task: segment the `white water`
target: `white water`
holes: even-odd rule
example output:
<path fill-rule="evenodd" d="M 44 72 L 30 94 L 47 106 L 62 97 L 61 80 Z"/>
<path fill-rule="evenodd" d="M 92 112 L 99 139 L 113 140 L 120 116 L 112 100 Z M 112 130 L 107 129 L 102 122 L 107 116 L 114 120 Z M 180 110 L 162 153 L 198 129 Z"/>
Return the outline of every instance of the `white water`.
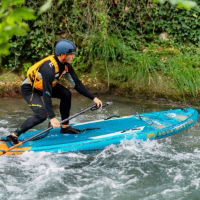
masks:
<path fill-rule="evenodd" d="M 26 153 L 22 155 L 13 157 L 0 157 L 0 200 L 29 200 L 36 199 L 47 200 L 51 199 L 68 200 L 94 200 L 98 199 L 129 200 L 200 200 L 200 155 L 199 124 L 186 134 L 178 135 L 163 140 L 138 143 L 134 141 L 125 141 L 119 146 L 112 145 L 102 151 L 94 152 L 90 154 L 76 153 L 55 154 L 47 153 Z M 6 99 L 6 102 L 0 101 L 0 108 L 2 115 L 0 115 L 0 131 L 1 135 L 7 135 L 11 129 L 13 129 L 31 113 L 29 110 L 23 113 L 23 109 L 27 109 L 25 103 L 19 99 Z M 100 119 L 108 117 L 111 115 L 125 115 L 137 113 L 162 110 L 164 108 L 159 106 L 129 103 L 115 101 L 113 107 L 96 113 L 88 113 L 73 120 L 73 123 L 82 122 L 88 120 Z M 73 113 L 88 106 L 87 100 L 82 107 L 76 101 L 72 108 Z M 9 106 L 17 101 L 20 105 Z M 38 127 L 44 128 L 47 124 L 43 124 Z M 56 105 L 55 109 L 58 109 Z"/>

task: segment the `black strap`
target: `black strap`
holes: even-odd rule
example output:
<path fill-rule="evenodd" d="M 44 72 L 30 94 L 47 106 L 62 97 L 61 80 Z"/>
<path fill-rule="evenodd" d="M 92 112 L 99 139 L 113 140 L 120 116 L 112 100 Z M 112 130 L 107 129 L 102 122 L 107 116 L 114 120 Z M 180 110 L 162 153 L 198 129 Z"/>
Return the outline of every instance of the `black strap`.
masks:
<path fill-rule="evenodd" d="M 181 108 L 182 111 L 183 109 L 183 111 L 187 112 L 189 111 L 185 108 Z"/>
<path fill-rule="evenodd" d="M 112 118 L 119 118 L 121 116 L 117 115 L 112 115 L 114 116 L 111 116 L 103 120 L 108 120 Z"/>
<path fill-rule="evenodd" d="M 85 129 L 80 130 L 81 133 L 85 133 L 86 131 L 97 130 L 101 128 L 87 128 Z"/>

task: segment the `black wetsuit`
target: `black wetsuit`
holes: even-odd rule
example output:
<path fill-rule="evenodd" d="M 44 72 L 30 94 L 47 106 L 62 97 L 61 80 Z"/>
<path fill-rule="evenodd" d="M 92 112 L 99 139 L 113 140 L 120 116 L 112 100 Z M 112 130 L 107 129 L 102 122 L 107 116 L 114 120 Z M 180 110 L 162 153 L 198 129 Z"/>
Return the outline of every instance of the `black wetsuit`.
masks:
<path fill-rule="evenodd" d="M 15 132 L 18 136 L 34 126 L 42 122 L 48 118 L 51 119 L 55 117 L 55 115 L 52 106 L 52 98 L 56 98 L 60 99 L 60 109 L 61 119 L 63 120 L 69 117 L 70 110 L 71 106 L 71 92 L 66 88 L 62 85 L 58 83 L 52 88 L 52 83 L 55 79 L 55 71 L 53 66 L 52 68 L 52 64 L 49 60 L 40 67 L 39 72 L 42 77 L 43 83 L 43 89 L 42 91 L 35 89 L 33 89 L 27 78 L 22 84 L 21 91 L 22 95 L 27 102 L 34 113 L 34 115 L 26 120 Z M 95 97 L 89 92 L 78 78 L 71 65 L 67 63 L 63 64 L 59 61 L 57 57 L 55 56 L 57 62 L 59 67 L 58 79 L 65 70 L 65 65 L 69 66 L 68 67 L 68 72 L 65 73 L 66 78 L 70 81 L 73 87 L 81 94 L 93 100 Z M 67 125 L 70 122 L 66 122 Z"/>

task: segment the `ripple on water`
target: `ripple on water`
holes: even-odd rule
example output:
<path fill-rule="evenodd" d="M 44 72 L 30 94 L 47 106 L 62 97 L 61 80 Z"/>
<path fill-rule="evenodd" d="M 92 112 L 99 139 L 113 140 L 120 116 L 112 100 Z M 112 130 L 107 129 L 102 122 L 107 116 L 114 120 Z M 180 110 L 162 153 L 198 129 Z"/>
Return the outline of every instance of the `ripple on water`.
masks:
<path fill-rule="evenodd" d="M 199 171 L 200 151 L 197 149 L 190 153 L 184 152 L 178 152 L 171 144 L 170 139 L 163 142 L 152 141 L 141 143 L 137 143 L 133 141 L 124 141 L 121 145 L 117 146 L 112 145 L 104 150 L 99 152 L 94 152 L 90 154 L 74 153 L 63 154 L 41 153 L 26 153 L 17 157 L 1 157 L 0 175 L 1 179 L 0 185 L 1 197 L 9 200 L 19 199 L 23 200 L 36 199 L 102 199 L 106 197 L 109 199 L 141 199 L 151 200 L 156 199 L 183 199 L 192 194 L 198 193 L 200 185 Z"/>
<path fill-rule="evenodd" d="M 200 152 L 199 147 L 200 143 L 199 136 L 199 124 L 194 128 L 190 130 L 189 134 L 179 135 L 159 141 L 151 141 L 139 143 L 134 141 L 125 141 L 119 146 L 112 145 L 102 151 L 94 152 L 89 154 L 79 153 L 67 153 L 63 154 L 45 153 L 33 153 L 29 152 L 20 156 L 12 157 L 0 157 L 0 200 L 30 200 L 34 199 L 43 200 L 55 199 L 64 200 L 94 200 L 98 199 L 123 200 L 198 200 L 200 195 Z M 101 119 L 106 118 L 111 115 L 121 115 L 120 106 L 115 107 L 113 112 L 104 111 L 95 113 L 91 112 L 87 115 L 82 115 L 71 122 L 78 123 L 87 120 Z M 0 133 L 4 135 L 8 134 L 11 129 L 6 127 L 12 122 L 12 128 L 16 127 L 20 120 L 23 121 L 26 117 L 24 114 L 22 119 L 17 112 L 12 113 L 14 117 L 9 114 L 4 120 L 0 120 Z M 141 106 L 135 110 L 133 106 L 131 112 L 141 111 Z M 130 114 L 130 103 L 127 107 L 127 114 Z M 123 114 L 126 115 L 125 110 Z"/>

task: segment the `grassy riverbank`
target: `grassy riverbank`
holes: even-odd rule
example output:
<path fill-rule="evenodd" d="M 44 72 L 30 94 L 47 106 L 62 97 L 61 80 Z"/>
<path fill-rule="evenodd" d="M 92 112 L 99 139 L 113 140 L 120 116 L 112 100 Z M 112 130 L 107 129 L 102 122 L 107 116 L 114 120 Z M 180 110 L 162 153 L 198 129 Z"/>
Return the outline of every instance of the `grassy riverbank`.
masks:
<path fill-rule="evenodd" d="M 129 56 L 121 62 L 114 60 L 104 60 L 96 58 L 96 59 L 92 64 L 85 61 L 81 62 L 80 56 L 77 56 L 74 64 L 74 68 L 85 85 L 93 91 L 100 93 L 111 93 L 117 95 L 136 98 L 151 99 L 163 98 L 172 101 L 188 102 L 189 104 L 198 105 L 200 96 L 200 48 L 183 46 L 181 47 L 169 46 L 159 46 L 155 44 L 147 47 L 140 51 L 133 51 L 129 52 Z M 5 72 L 0 75 L 0 96 L 11 96 L 19 94 L 19 89 L 22 79 L 21 75 L 7 72 Z"/>
<path fill-rule="evenodd" d="M 14 96 L 19 95 L 19 90 L 22 79 L 18 74 L 7 72 L 5 72 L 0 75 L 0 97 L 10 96 Z"/>
<path fill-rule="evenodd" d="M 186 101 L 190 103 L 198 105 L 200 94 L 200 48 L 183 46 L 182 47 L 166 46 L 168 47 L 160 46 L 154 44 L 145 48 L 141 51 L 132 51 L 130 56 L 129 54 L 129 60 L 122 62 L 124 63 L 116 62 L 105 62 L 101 60 L 97 60 L 92 66 L 89 76 L 94 78 L 104 85 L 104 90 L 115 92 L 117 94 L 136 98 L 138 97 L 151 99 L 158 98 L 162 98 L 185 102 Z"/>

